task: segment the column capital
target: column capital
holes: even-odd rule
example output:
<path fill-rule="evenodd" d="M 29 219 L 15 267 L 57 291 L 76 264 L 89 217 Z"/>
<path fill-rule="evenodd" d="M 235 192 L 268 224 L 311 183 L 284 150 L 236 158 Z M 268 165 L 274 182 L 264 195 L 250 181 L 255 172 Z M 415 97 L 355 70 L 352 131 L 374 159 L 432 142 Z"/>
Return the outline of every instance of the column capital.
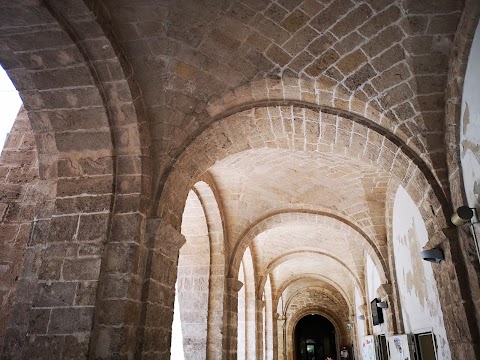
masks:
<path fill-rule="evenodd" d="M 244 285 L 242 282 L 235 278 L 227 278 L 226 280 L 227 286 L 227 290 L 236 293 L 241 290 L 242 286 Z"/>
<path fill-rule="evenodd" d="M 367 313 L 367 309 L 368 309 L 366 304 L 361 304 L 363 305 L 359 305 L 357 309 L 358 309 L 358 311 L 364 315 L 368 314 Z"/>
<path fill-rule="evenodd" d="M 391 296 L 393 291 L 393 288 L 391 284 L 381 284 L 377 290 L 377 292 L 379 295 L 381 299 Z"/>
<path fill-rule="evenodd" d="M 185 244 L 186 240 L 184 236 L 176 229 L 168 223 L 168 222 L 161 218 L 150 218 L 146 220 L 146 235 L 148 242 L 149 248 L 162 250 L 162 252 L 171 253 L 176 253 Z"/>
<path fill-rule="evenodd" d="M 423 246 L 423 250 L 426 250 L 434 248 L 442 245 L 444 242 L 449 241 L 456 241 L 457 238 L 458 240 L 458 229 L 456 228 L 443 228 L 441 232 L 435 231 L 437 232 L 433 232 L 432 236 L 429 236 L 429 239 L 427 243 Z"/>

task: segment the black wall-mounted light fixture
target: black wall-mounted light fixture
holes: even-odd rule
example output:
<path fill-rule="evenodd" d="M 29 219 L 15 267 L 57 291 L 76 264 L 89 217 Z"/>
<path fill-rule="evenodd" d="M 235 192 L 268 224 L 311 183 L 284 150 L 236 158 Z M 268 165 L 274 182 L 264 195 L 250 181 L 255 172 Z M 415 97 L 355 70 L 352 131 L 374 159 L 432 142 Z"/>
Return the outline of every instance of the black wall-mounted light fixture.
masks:
<path fill-rule="evenodd" d="M 460 206 L 451 217 L 451 222 L 456 226 L 461 226 L 468 222 L 470 222 L 474 214 L 474 208 L 471 208 L 467 206 Z"/>
<path fill-rule="evenodd" d="M 436 248 L 432 248 L 434 249 L 426 250 L 422 251 L 420 254 L 423 260 L 430 262 L 436 263 L 440 263 L 443 259 L 444 261 L 444 256 L 441 250 Z"/>
<path fill-rule="evenodd" d="M 380 303 L 380 300 L 376 298 L 370 302 L 370 307 L 372 318 L 372 324 L 375 325 L 379 325 L 383 323 L 384 321 L 383 315 L 382 308 L 377 305 Z"/>
<path fill-rule="evenodd" d="M 480 246 L 478 242 L 474 225 L 478 223 L 478 213 L 476 208 L 472 208 L 468 206 L 464 205 L 464 206 L 459 207 L 451 217 L 451 221 L 456 227 L 461 226 L 469 222 L 471 227 L 471 232 L 473 237 L 479 261 L 480 263 L 480 250 L 479 246 Z M 475 214 L 476 222 L 471 221 Z"/>

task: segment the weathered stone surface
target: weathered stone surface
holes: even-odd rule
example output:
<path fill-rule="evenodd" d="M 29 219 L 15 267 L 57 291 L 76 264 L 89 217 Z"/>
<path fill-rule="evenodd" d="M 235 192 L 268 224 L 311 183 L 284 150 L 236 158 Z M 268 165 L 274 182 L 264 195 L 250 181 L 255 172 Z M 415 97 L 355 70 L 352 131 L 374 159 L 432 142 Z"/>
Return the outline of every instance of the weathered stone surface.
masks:
<path fill-rule="evenodd" d="M 74 296 L 77 284 L 73 282 L 54 282 L 50 284 L 46 283 L 39 284 L 37 291 L 37 295 L 33 303 L 33 306 L 38 307 L 54 307 L 69 306 L 73 305 Z"/>
<path fill-rule="evenodd" d="M 281 26 L 283 27 L 291 33 L 295 33 L 297 30 L 304 26 L 309 19 L 309 17 L 303 12 L 299 10 L 296 10 L 293 12 L 281 22 Z"/>
<path fill-rule="evenodd" d="M 73 307 L 71 308 L 60 308 L 52 310 L 50 322 L 48 329 L 48 334 L 70 334 L 80 332 L 85 332 L 90 330 L 92 321 L 93 309 L 92 307 Z"/>
<path fill-rule="evenodd" d="M 356 50 L 356 51 L 343 58 L 342 59 L 342 60 L 338 62 L 337 66 L 340 71 L 344 74 L 349 74 L 355 70 L 361 65 L 367 61 L 367 58 L 361 50 Z"/>
<path fill-rule="evenodd" d="M 325 30 L 335 23 L 336 19 L 340 17 L 348 11 L 353 5 L 351 1 L 347 0 L 334 0 L 328 7 L 321 11 L 319 13 L 311 22 L 312 26 L 319 31 L 323 31 Z"/>
<path fill-rule="evenodd" d="M 317 76 L 321 74 L 323 72 L 339 58 L 339 55 L 333 50 L 329 49 L 315 60 L 314 63 L 309 66 L 306 70 L 307 74 L 311 75 L 312 76 Z"/>
<path fill-rule="evenodd" d="M 292 319 L 314 311 L 328 311 L 323 303 L 331 303 L 338 323 L 340 342 L 355 343 L 343 326 L 355 316 L 354 291 L 358 286 L 364 304 L 365 254 L 371 256 L 384 283 L 393 284 L 392 305 L 387 334 L 402 333 L 402 318 L 391 260 L 393 194 L 400 184 L 408 191 L 424 219 L 430 236 L 446 228 L 452 205 L 464 203 L 457 142 L 463 75 L 478 14 L 476 1 L 405 1 L 400 4 L 385 0 L 260 0 L 156 2 L 149 1 L 63 2 L 34 0 L 0 4 L 0 61 L 22 95 L 25 111 L 21 112 L 0 159 L 0 357 L 16 359 L 169 358 L 176 283 L 186 354 L 215 359 L 235 357 L 239 340 L 251 344 L 247 358 L 279 358 L 284 338 L 293 339 Z M 444 240 L 445 263 L 434 269 L 453 358 L 475 358 L 479 318 L 465 318 L 480 308 L 475 252 L 464 233 L 460 241 Z M 274 317 L 280 297 L 289 303 L 287 320 Z M 338 285 L 337 289 L 312 277 L 319 275 Z M 451 294 L 461 294 L 465 300 L 457 307 Z M 189 203 L 190 191 L 199 199 Z"/>
<path fill-rule="evenodd" d="M 372 57 L 378 54 L 388 47 L 402 39 L 403 33 L 398 26 L 393 25 L 385 29 L 376 36 L 372 38 L 369 42 L 362 47 L 365 52 L 368 56 Z"/>
<path fill-rule="evenodd" d="M 100 272 L 100 268 L 101 258 L 92 258 L 90 259 L 66 259 L 63 264 L 62 271 L 63 278 L 66 280 L 97 280 Z"/>

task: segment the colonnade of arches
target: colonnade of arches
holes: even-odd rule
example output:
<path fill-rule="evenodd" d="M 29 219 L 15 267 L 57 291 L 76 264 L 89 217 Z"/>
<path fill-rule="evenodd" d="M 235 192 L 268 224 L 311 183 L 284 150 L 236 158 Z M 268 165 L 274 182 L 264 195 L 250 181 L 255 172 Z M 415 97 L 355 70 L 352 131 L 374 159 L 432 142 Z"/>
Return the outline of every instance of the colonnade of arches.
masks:
<path fill-rule="evenodd" d="M 194 187 L 187 198 L 182 221 L 182 234 L 187 241 L 180 250 L 176 290 L 175 312 L 179 316 L 174 318 L 171 351 L 175 358 L 211 358 L 222 342 L 223 330 L 215 332 L 215 328 L 211 323 L 217 318 L 217 331 L 226 326 L 224 317 L 231 316 L 229 339 L 235 338 L 234 348 L 229 350 L 239 359 L 298 359 L 299 346 L 295 333 L 300 320 L 314 314 L 324 317 L 333 325 L 336 348 L 328 350 L 331 357 L 337 358 L 343 345 L 354 353 L 362 354 L 362 338 L 369 333 L 391 335 L 413 325 L 400 323 L 406 318 L 418 315 L 418 309 L 412 313 L 401 294 L 393 292 L 384 272 L 380 270 L 368 251 L 363 250 L 362 270 L 366 273 L 360 282 L 353 273 L 346 275 L 353 284 L 353 293 L 333 279 L 331 274 L 310 268 L 311 273 L 295 273 L 283 283 L 272 286 L 271 278 L 277 267 L 298 256 L 295 252 L 282 255 L 266 267 L 267 275 L 259 276 L 249 244 L 243 251 L 243 256 L 238 266 L 236 283 L 230 287 L 219 274 L 214 273 L 213 268 L 229 271 L 224 264 L 213 264 L 215 257 L 211 252 L 216 247 L 218 259 L 223 259 L 224 250 L 219 230 L 223 228 L 221 213 L 214 193 L 206 182 L 200 181 Z M 422 273 L 418 281 L 418 287 L 404 288 L 407 281 L 405 271 L 397 265 L 391 273 L 403 286 L 400 291 L 421 291 L 430 286 L 432 293 L 416 298 L 421 302 L 428 298 L 433 305 L 419 310 L 432 312 L 417 329 L 426 324 L 435 329 L 438 341 L 446 341 L 446 336 L 437 291 L 431 270 L 426 277 L 423 271 L 431 267 L 418 262 L 411 270 Z M 323 214 L 296 213 L 280 214 L 281 220 L 270 219 L 252 227 L 251 243 L 259 235 L 278 225 L 302 220 L 305 227 L 309 222 L 329 224 L 332 220 Z M 421 221 L 420 227 L 413 227 L 407 231 L 426 231 L 425 223 L 421 220 L 419 209 L 403 187 L 398 186 L 394 202 L 402 204 L 394 207 L 400 222 L 412 213 L 417 212 L 415 221 Z M 399 262 L 414 257 L 425 244 L 426 234 L 416 235 L 405 239 L 409 248 L 418 252 L 400 253 L 402 244 L 393 244 L 394 253 L 391 257 Z M 378 298 L 389 303 L 390 308 L 384 315 L 387 321 L 378 327 L 372 324 L 369 301 Z M 309 256 L 320 257 L 314 262 L 318 268 L 328 254 L 305 249 L 300 255 L 305 262 Z M 449 345 L 437 349 L 443 358 L 449 358 Z M 394 233 L 405 231 L 392 226 Z M 439 311 L 440 319 L 430 316 Z M 234 314 L 228 315 L 227 306 Z M 215 218 L 210 221 L 206 213 Z M 232 294 L 230 299 L 224 292 Z"/>
<path fill-rule="evenodd" d="M 479 204 L 463 177 L 477 174 L 463 162 L 475 149 L 475 125 L 461 106 L 460 89 L 480 12 L 479 2 L 472 0 L 447 4 L 430 1 L 427 7 L 415 2 L 287 1 L 176 2 L 27 0 L 14 3 L 0 0 L 0 60 L 21 95 L 24 109 L 0 159 L 0 272 L 0 358 L 84 358 L 189 359 L 297 359 L 300 345 L 326 356 L 338 357 L 344 345 L 360 359 L 370 336 L 384 335 L 388 341 L 401 341 L 429 331 L 437 337 L 437 359 L 474 358 L 480 349 L 479 268 L 471 236 L 464 228 L 454 228 L 449 219 L 455 208 L 466 203 L 473 207 Z M 335 335 L 319 347 L 295 337 L 302 320 L 313 315 L 327 319 Z M 440 248 L 445 261 L 432 265 L 421 260 L 420 250 Z M 371 301 L 385 303 L 384 323 L 373 324 Z M 438 26 L 442 19 L 456 26 Z"/>

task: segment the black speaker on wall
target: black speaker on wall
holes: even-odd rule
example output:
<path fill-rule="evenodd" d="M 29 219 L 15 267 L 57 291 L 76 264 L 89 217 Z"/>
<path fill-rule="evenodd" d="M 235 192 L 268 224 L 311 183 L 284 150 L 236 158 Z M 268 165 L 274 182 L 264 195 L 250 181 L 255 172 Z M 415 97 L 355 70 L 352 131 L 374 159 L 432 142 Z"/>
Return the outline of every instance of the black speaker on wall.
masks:
<path fill-rule="evenodd" d="M 377 305 L 380 301 L 376 298 L 370 303 L 371 305 L 371 309 L 372 319 L 373 325 L 379 325 L 383 323 L 384 323 L 383 313 L 382 309 L 377 306 Z"/>

